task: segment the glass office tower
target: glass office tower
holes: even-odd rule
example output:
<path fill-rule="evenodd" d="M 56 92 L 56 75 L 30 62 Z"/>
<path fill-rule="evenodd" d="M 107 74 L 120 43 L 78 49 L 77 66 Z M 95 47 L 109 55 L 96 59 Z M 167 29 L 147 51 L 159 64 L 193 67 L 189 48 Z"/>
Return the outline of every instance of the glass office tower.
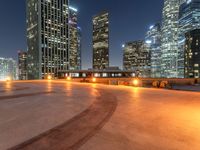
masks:
<path fill-rule="evenodd" d="M 185 40 L 185 49 L 184 53 L 185 61 L 185 68 L 184 72 L 185 74 L 185 78 L 200 78 L 200 29 L 197 29 L 190 31 L 185 34 L 186 39 Z"/>
<path fill-rule="evenodd" d="M 163 16 L 162 25 L 162 41 L 161 48 L 162 52 L 161 57 L 162 62 L 161 65 L 161 76 L 164 77 L 169 78 L 178 77 L 177 70 L 177 66 L 178 48 L 178 25 L 179 7 L 179 0 L 164 0 Z"/>
<path fill-rule="evenodd" d="M 150 64 L 151 66 L 150 59 L 150 54 L 148 44 L 147 44 L 143 41 L 132 41 L 134 42 L 129 42 L 124 45 L 123 46 L 123 69 L 127 71 L 134 71 L 136 75 L 136 76 L 141 77 L 150 77 L 150 71 L 151 73 Z"/>
<path fill-rule="evenodd" d="M 68 69 L 73 70 L 80 70 L 81 68 L 81 59 L 80 61 L 81 57 L 81 33 L 80 33 L 81 31 L 79 27 L 78 26 L 77 19 L 78 21 L 77 17 L 77 13 L 78 13 L 77 9 L 76 9 L 72 7 L 68 7 L 70 8 L 69 23 L 70 38 L 69 41 L 69 56 L 70 66 L 69 64 L 70 68 Z"/>
<path fill-rule="evenodd" d="M 67 70 L 69 69 L 69 13 L 68 0 L 27 0 L 26 2 L 27 8 L 26 13 L 27 11 L 27 33 L 28 55 L 28 79 L 44 79 L 50 76 L 57 78 L 58 74 L 58 71 Z"/>
<path fill-rule="evenodd" d="M 104 12 L 99 14 L 94 17 L 93 18 L 93 69 L 98 70 L 103 70 L 109 67 L 109 14 L 106 12 Z"/>
<path fill-rule="evenodd" d="M 184 76 L 184 52 L 185 38 L 185 34 L 190 31 L 196 29 L 200 29 L 200 0 L 187 0 L 180 5 L 179 20 L 179 43 L 178 60 L 178 76 L 179 78 L 183 78 Z"/>
<path fill-rule="evenodd" d="M 146 43 L 149 44 L 149 48 L 151 56 L 151 77 L 154 78 L 160 78 L 161 76 L 161 27 L 159 23 L 156 24 L 152 26 L 151 25 L 146 35 Z"/>
<path fill-rule="evenodd" d="M 0 81 L 3 80 L 8 80 L 6 79 L 13 80 L 17 80 L 18 78 L 17 65 L 16 61 L 11 58 L 0 58 Z"/>
<path fill-rule="evenodd" d="M 28 78 L 27 63 L 27 52 L 19 51 L 18 54 L 18 66 L 19 80 L 27 80 Z"/>

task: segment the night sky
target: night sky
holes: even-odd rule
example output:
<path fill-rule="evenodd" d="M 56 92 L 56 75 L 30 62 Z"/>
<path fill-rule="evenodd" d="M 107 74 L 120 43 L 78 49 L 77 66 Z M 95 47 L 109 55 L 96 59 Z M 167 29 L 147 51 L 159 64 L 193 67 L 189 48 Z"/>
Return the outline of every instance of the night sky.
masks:
<path fill-rule="evenodd" d="M 163 3 L 163 0 L 71 0 L 71 5 L 78 9 L 79 13 L 79 25 L 82 29 L 82 60 L 84 69 L 91 68 L 92 64 L 92 16 L 104 10 L 108 11 L 110 14 L 110 64 L 113 66 L 122 66 L 122 50 L 121 46 L 124 42 L 136 40 L 144 39 L 146 32 L 150 25 L 161 20 Z M 27 50 L 26 41 L 26 31 L 25 4 L 25 0 L 14 0 L 10 1 L 6 0 L 1 0 L 0 11 L 0 57 L 12 57 L 17 60 L 17 50 Z"/>

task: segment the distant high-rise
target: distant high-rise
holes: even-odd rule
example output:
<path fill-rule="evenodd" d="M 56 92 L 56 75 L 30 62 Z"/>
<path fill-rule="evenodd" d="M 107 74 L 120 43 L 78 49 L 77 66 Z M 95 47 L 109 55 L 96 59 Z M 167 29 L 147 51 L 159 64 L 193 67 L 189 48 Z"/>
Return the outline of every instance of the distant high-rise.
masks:
<path fill-rule="evenodd" d="M 106 12 L 104 12 L 94 17 L 93 18 L 93 69 L 98 70 L 104 70 L 104 69 L 109 67 L 109 14 Z"/>
<path fill-rule="evenodd" d="M 179 78 L 183 78 L 184 76 L 184 53 L 185 37 L 185 33 L 187 33 L 189 31 L 196 29 L 200 29 L 200 0 L 188 0 L 184 2 L 180 5 L 179 14 L 179 43 L 178 60 L 178 76 Z"/>
<path fill-rule="evenodd" d="M 12 80 L 16 80 L 18 79 L 17 72 L 17 66 L 16 61 L 11 58 L 0 58 L 0 80 L 7 80 L 8 78 Z"/>
<path fill-rule="evenodd" d="M 79 66 L 78 70 L 81 70 L 82 68 L 82 43 L 81 45 L 82 39 L 82 31 L 80 27 L 78 27 L 78 56 L 77 54 L 78 58 L 78 65 L 76 66 Z"/>
<path fill-rule="evenodd" d="M 185 50 L 184 54 L 185 58 L 185 67 L 184 71 L 185 75 L 185 78 L 200 78 L 200 29 L 198 29 L 191 31 L 187 32 L 185 38 L 186 36 L 185 45 Z"/>
<path fill-rule="evenodd" d="M 70 60 L 69 58 L 70 66 L 69 64 L 70 68 L 68 69 L 73 70 L 80 70 L 81 68 L 81 59 L 80 61 L 81 57 L 81 33 L 80 33 L 81 31 L 79 27 L 78 28 L 77 19 L 77 11 L 78 13 L 77 9 L 76 9 L 72 7 L 68 7 L 70 8 L 69 23 L 70 38 L 69 41 L 69 56 Z"/>
<path fill-rule="evenodd" d="M 143 41 L 132 41 L 134 42 L 129 42 L 124 45 L 123 46 L 124 53 L 123 56 L 123 69 L 126 70 L 131 71 L 135 71 L 136 75 L 136 76 L 145 77 L 150 77 L 150 70 L 151 72 L 150 65 L 151 65 L 150 60 L 150 54 L 148 44 L 147 44 Z"/>
<path fill-rule="evenodd" d="M 19 80 L 27 80 L 28 78 L 27 63 L 27 52 L 23 52 L 21 51 L 19 52 L 18 53 L 18 66 Z"/>
<path fill-rule="evenodd" d="M 179 0 L 164 0 L 163 16 L 162 25 L 162 41 L 161 48 L 162 52 L 161 57 L 162 61 L 161 68 L 161 73 L 162 77 L 170 78 L 177 77 L 178 77 L 177 70 L 177 66 L 178 48 L 178 25 L 179 7 Z"/>
<path fill-rule="evenodd" d="M 156 24 L 150 27 L 147 33 L 146 38 L 146 43 L 149 44 L 149 48 L 151 56 L 151 77 L 154 78 L 160 78 L 161 76 L 161 27 L 159 23 Z"/>
<path fill-rule="evenodd" d="M 53 77 L 57 77 L 58 71 L 67 70 L 69 69 L 69 11 L 68 0 L 26 0 L 27 10 L 27 32 L 28 54 L 28 79 L 42 79 L 46 78 L 50 75 Z"/>

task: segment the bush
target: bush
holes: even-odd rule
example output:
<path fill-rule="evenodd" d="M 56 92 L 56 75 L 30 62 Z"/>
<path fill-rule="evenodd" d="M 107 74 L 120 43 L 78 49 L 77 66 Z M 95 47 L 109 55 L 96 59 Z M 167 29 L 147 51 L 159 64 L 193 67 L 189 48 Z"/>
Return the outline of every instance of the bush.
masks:
<path fill-rule="evenodd" d="M 159 81 L 154 81 L 152 84 L 153 87 L 159 88 L 160 84 Z"/>

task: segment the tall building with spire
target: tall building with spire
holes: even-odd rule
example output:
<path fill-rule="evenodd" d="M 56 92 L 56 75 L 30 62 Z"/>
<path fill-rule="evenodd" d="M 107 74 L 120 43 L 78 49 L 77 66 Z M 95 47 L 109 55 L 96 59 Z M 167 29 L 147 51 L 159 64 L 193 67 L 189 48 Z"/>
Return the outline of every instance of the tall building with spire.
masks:
<path fill-rule="evenodd" d="M 161 75 L 162 77 L 171 78 L 178 77 L 177 68 L 178 48 L 178 27 L 179 9 L 180 1 L 178 0 L 164 0 L 163 16 L 162 25 L 162 38 L 161 43 L 162 41 L 161 48 L 162 52 L 161 53 L 161 57 L 162 61 L 161 66 Z"/>
<path fill-rule="evenodd" d="M 28 55 L 28 79 L 44 79 L 48 77 L 48 76 L 57 77 L 59 71 L 65 70 L 69 70 L 69 8 L 69 4 L 68 0 L 26 0 L 27 24 L 27 33 Z"/>

